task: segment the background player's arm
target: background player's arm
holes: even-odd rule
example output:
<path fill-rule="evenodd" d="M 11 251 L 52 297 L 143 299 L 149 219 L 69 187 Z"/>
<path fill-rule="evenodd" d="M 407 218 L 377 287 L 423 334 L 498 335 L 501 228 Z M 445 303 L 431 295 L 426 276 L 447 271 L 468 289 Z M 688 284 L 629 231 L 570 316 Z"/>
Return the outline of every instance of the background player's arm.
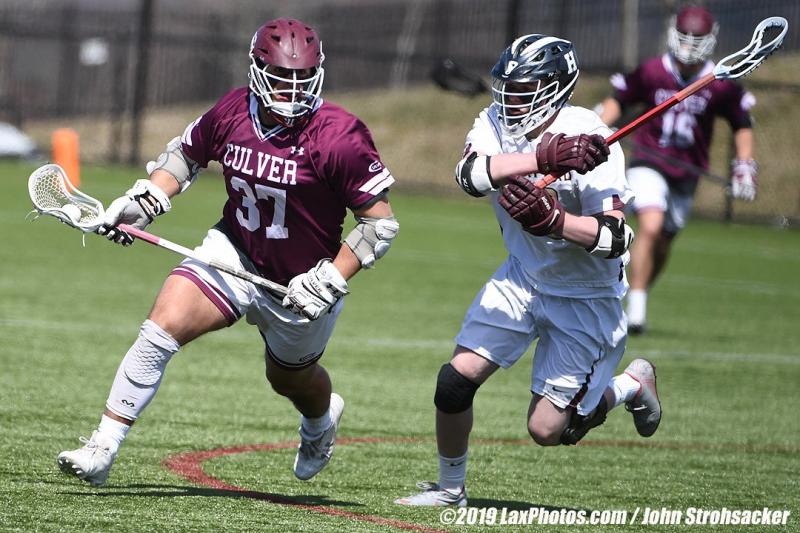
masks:
<path fill-rule="evenodd" d="M 736 159 L 743 160 L 747 160 L 754 159 L 753 154 L 754 137 L 752 128 L 740 128 L 734 132 L 734 143 L 736 155 Z"/>
<path fill-rule="evenodd" d="M 622 107 L 619 101 L 612 96 L 608 96 L 601 104 L 599 115 L 602 121 L 608 126 L 612 126 L 620 119 L 622 112 Z"/>
<path fill-rule="evenodd" d="M 731 162 L 731 193 L 734 198 L 749 201 L 755 200 L 757 194 L 758 182 L 757 175 L 758 167 L 753 157 L 753 133 L 751 128 L 746 127 L 735 130 L 734 135 L 734 143 L 736 156 Z"/>

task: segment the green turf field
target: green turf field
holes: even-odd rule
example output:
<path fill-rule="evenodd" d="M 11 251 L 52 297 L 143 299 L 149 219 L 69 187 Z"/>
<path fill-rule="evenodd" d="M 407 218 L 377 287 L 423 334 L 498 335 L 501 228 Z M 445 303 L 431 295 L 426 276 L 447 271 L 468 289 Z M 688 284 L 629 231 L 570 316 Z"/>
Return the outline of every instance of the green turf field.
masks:
<path fill-rule="evenodd" d="M 484 202 L 393 194 L 392 201 L 403 229 L 389 256 L 375 270 L 359 275 L 323 361 L 347 404 L 336 455 L 326 470 L 310 482 L 296 482 L 291 471 L 298 419 L 290 403 L 269 390 L 263 375 L 263 345 L 255 329 L 243 323 L 197 340 L 173 359 L 157 397 L 126 440 L 106 488 L 93 489 L 61 474 L 55 464 L 56 453 L 78 444 L 96 425 L 118 363 L 133 340 L 160 285 L 179 257 L 142 243 L 124 250 L 90 234 L 82 248 L 80 234 L 50 219 L 25 222 L 29 204 L 25 186 L 31 167 L 0 163 L 2 297 L 0 301 L 0 495 L 0 530 L 181 531 L 299 531 L 484 530 L 488 528 L 442 525 L 439 510 L 399 508 L 391 500 L 412 493 L 417 480 L 437 478 L 432 398 L 438 368 L 450 355 L 454 336 L 470 300 L 504 255 L 493 214 Z M 578 447 L 539 448 L 528 441 L 525 418 L 529 396 L 530 354 L 511 370 L 498 372 L 478 393 L 468 481 L 471 505 L 485 509 L 627 510 L 629 520 L 637 508 L 789 510 L 792 514 L 783 530 L 800 530 L 800 388 L 800 232 L 694 221 L 678 241 L 669 269 L 652 294 L 649 335 L 631 340 L 623 364 L 636 356 L 650 357 L 657 366 L 665 418 L 656 436 L 647 440 L 637 437 L 629 414 L 620 408 Z M 219 215 L 224 193 L 217 178 L 206 178 L 174 203 L 174 211 L 159 221 L 152 231 L 192 247 Z M 81 189 L 108 203 L 137 177 L 136 171 L 86 168 Z M 606 526 L 603 531 L 668 531 L 674 526 Z M 497 528 L 492 531 L 568 529 L 533 525 Z M 202 463 L 195 452 L 220 449 Z"/>

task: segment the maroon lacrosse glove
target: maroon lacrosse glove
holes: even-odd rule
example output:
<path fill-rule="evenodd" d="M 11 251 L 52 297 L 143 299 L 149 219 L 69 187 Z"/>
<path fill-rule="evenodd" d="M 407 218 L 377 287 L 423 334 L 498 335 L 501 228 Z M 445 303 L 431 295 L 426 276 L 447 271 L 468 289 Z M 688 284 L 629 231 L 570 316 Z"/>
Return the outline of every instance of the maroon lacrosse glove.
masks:
<path fill-rule="evenodd" d="M 536 236 L 554 235 L 560 237 L 564 227 L 565 213 L 562 204 L 545 190 L 536 187 L 532 181 L 520 176 L 510 177 L 508 184 L 503 187 L 499 200 L 500 205 L 508 212 L 511 217 L 522 225 L 523 229 Z"/>
<path fill-rule="evenodd" d="M 583 134 L 568 137 L 561 133 L 554 134 L 547 132 L 542 135 L 541 140 L 536 149 L 536 159 L 539 173 L 561 175 L 573 170 L 583 175 L 592 170 L 598 165 L 606 161 L 610 152 L 607 142 L 600 134 Z"/>

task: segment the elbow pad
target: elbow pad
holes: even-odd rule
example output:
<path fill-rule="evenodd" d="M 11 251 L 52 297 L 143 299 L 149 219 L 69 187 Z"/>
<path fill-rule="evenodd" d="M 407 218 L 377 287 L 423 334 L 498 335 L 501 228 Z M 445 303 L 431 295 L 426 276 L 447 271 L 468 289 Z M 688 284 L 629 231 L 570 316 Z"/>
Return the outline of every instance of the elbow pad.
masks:
<path fill-rule="evenodd" d="M 168 143 L 164 152 L 160 154 L 156 161 L 150 161 L 146 166 L 148 175 L 152 174 L 155 170 L 161 169 L 171 174 L 176 180 L 180 187 L 180 192 L 185 191 L 196 178 L 200 170 L 200 166 L 184 154 L 181 148 L 181 137 L 175 137 Z"/>
<path fill-rule="evenodd" d="M 592 255 L 608 259 L 613 259 L 622 256 L 628 249 L 634 237 L 634 232 L 627 224 L 624 219 L 608 215 L 594 215 L 598 222 L 598 231 L 593 244 L 585 249 Z"/>
<path fill-rule="evenodd" d="M 491 156 L 480 156 L 475 152 L 471 152 L 457 164 L 455 171 L 455 179 L 459 186 L 466 192 L 472 196 L 477 197 L 484 197 L 488 192 L 497 190 L 490 174 L 489 167 Z"/>
<path fill-rule="evenodd" d="M 357 224 L 347 236 L 345 242 L 357 257 L 363 268 L 368 269 L 373 267 L 376 261 L 386 254 L 399 231 L 399 224 L 394 217 L 382 218 L 362 217 L 356 216 Z"/>

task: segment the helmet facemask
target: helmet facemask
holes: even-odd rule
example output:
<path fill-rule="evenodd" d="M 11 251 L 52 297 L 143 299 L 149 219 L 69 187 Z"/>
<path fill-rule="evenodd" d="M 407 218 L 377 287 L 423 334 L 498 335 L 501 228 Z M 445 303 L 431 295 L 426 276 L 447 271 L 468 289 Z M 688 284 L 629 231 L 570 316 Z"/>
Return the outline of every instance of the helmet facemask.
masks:
<path fill-rule="evenodd" d="M 679 61 L 684 64 L 696 64 L 704 61 L 711 56 L 716 45 L 716 31 L 706 35 L 696 36 L 679 32 L 675 27 L 669 28 L 668 43 L 669 49 L 673 56 Z"/>
<path fill-rule="evenodd" d="M 499 117 L 508 133 L 516 137 L 521 137 L 543 124 L 553 116 L 569 98 L 577 80 L 577 73 L 565 87 L 561 87 L 561 82 L 556 78 L 551 81 L 545 80 L 537 80 L 529 83 L 509 82 L 494 78 L 492 85 L 492 97 Z"/>
<path fill-rule="evenodd" d="M 279 69 L 281 74 L 274 72 L 276 67 L 264 63 L 252 53 L 250 54 L 249 83 L 250 90 L 258 97 L 264 109 L 274 117 L 277 121 L 286 126 L 292 126 L 296 120 L 313 110 L 320 96 L 324 78 L 324 70 L 321 65 L 316 68 L 299 70 L 295 69 Z M 305 72 L 312 72 L 308 76 Z"/>

